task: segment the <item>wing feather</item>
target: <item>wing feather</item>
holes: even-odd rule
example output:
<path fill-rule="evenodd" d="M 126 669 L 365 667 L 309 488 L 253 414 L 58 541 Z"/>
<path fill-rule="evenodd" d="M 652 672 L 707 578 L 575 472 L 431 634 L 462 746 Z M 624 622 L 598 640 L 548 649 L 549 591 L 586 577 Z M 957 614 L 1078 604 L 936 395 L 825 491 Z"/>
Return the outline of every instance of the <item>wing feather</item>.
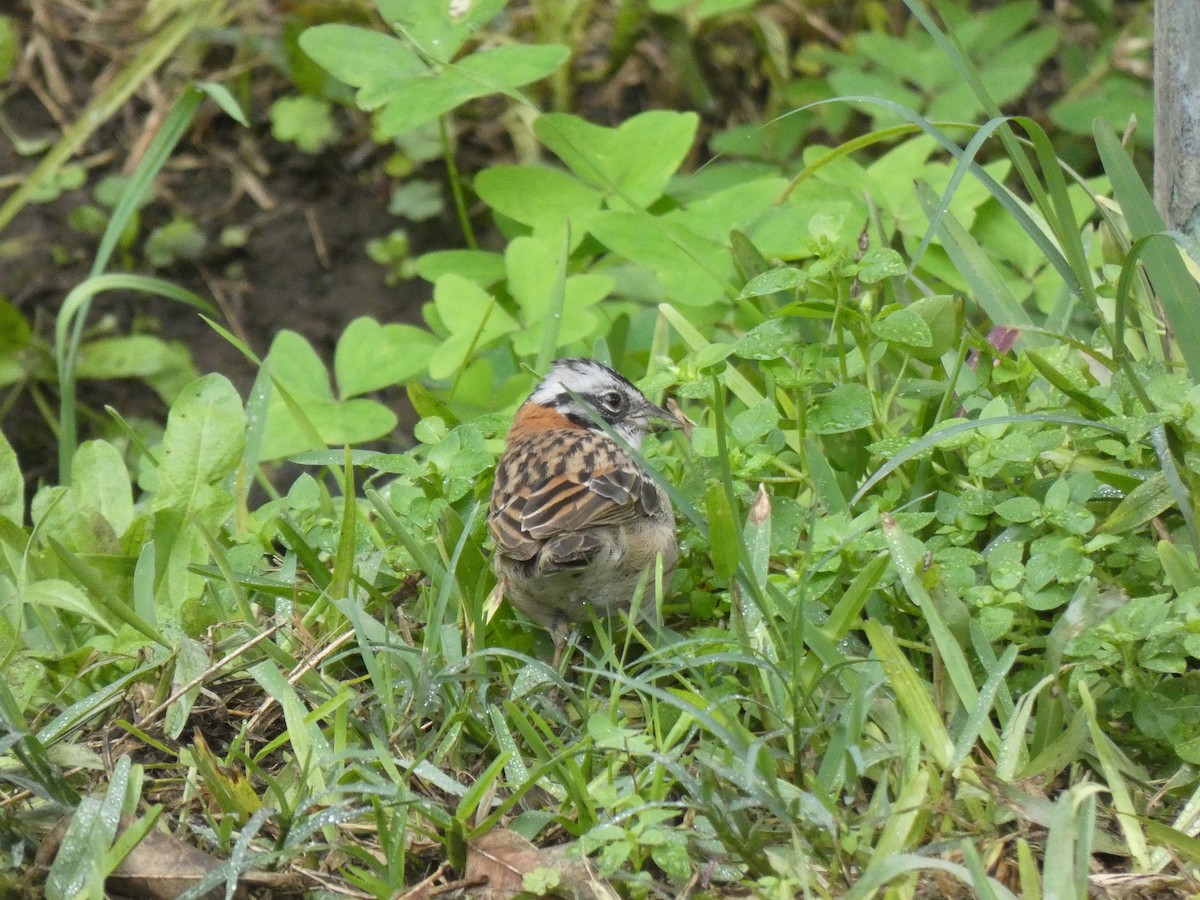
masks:
<path fill-rule="evenodd" d="M 511 445 L 498 466 L 488 525 L 499 551 L 510 557 L 526 561 L 537 555 L 544 543 L 559 535 L 598 526 L 627 524 L 657 512 L 660 504 L 656 486 L 615 442 L 586 431 L 564 430 L 554 435 L 553 454 L 545 453 L 545 431 Z"/>

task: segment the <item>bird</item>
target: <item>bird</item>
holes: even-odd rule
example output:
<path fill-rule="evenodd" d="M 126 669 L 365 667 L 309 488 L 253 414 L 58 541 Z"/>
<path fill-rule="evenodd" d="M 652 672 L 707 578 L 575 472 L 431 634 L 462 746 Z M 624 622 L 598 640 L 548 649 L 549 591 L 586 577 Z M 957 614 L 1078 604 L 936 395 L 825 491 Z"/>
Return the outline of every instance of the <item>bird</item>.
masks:
<path fill-rule="evenodd" d="M 643 603 L 652 602 L 656 559 L 661 558 L 664 585 L 668 583 L 679 555 L 673 508 L 667 494 L 617 441 L 596 422 L 602 420 L 633 449 L 639 449 L 647 432 L 681 425 L 677 417 L 649 401 L 631 382 L 606 365 L 587 357 L 559 358 L 516 413 L 497 467 L 487 517 L 488 530 L 494 546 L 493 565 L 497 579 L 496 592 L 524 615 L 549 631 L 555 646 L 552 666 L 557 668 L 570 629 L 590 619 L 592 611 L 602 616 L 630 609 L 644 572 L 649 572 Z"/>

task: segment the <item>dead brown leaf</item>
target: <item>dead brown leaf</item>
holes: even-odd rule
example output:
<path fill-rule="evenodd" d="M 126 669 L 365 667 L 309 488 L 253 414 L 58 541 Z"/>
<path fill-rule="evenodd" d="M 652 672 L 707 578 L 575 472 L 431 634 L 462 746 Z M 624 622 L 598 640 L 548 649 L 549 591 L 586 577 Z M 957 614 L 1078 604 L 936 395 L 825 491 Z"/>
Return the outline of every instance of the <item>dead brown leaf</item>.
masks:
<path fill-rule="evenodd" d="M 520 835 L 507 829 L 495 829 L 468 844 L 465 882 L 482 881 L 484 885 L 471 890 L 468 895 L 486 900 L 508 900 L 524 890 L 524 877 L 540 869 L 557 875 L 558 882 L 551 895 L 575 897 L 584 900 L 617 900 L 618 896 L 611 886 L 597 875 L 587 859 L 569 852 L 572 845 L 566 844 L 548 848 L 539 848 Z"/>
<path fill-rule="evenodd" d="M 116 894 L 136 900 L 170 900 L 179 896 L 218 868 L 222 861 L 163 831 L 152 828 L 106 880 L 107 889 Z M 234 897 L 247 898 L 251 890 L 266 888 L 282 893 L 299 892 L 300 886 L 294 877 L 286 874 L 265 872 L 250 872 L 241 874 Z M 37 856 L 37 864 L 45 869 L 49 867 L 57 853 L 70 821 L 68 816 L 43 841 Z M 225 896 L 224 884 L 202 895 L 205 900 L 219 900 Z M 121 833 L 134 824 L 132 817 L 122 816 L 120 826 Z"/>

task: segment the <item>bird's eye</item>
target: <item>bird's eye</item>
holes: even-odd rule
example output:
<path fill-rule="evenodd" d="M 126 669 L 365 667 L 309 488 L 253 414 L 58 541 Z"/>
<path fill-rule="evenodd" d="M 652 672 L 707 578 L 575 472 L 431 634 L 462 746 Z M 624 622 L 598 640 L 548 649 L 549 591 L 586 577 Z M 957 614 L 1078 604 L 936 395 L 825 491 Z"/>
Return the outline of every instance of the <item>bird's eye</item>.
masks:
<path fill-rule="evenodd" d="M 604 394 L 601 399 L 604 406 L 611 411 L 617 411 L 621 409 L 623 404 L 624 398 L 620 392 L 616 391 L 611 391 Z"/>

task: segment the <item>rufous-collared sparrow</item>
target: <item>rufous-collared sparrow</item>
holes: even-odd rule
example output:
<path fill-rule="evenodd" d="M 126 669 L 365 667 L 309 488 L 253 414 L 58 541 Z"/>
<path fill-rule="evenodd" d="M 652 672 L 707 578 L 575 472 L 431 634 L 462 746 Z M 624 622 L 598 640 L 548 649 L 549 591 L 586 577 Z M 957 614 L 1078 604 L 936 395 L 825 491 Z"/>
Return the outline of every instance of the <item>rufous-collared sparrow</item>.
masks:
<path fill-rule="evenodd" d="M 644 572 L 649 571 L 643 602 L 653 602 L 656 559 L 661 555 L 664 585 L 675 567 L 678 548 L 673 512 L 668 496 L 624 449 L 596 423 L 599 418 L 636 450 L 654 423 L 680 424 L 674 415 L 651 403 L 631 382 L 599 362 L 584 357 L 557 360 L 517 413 L 506 440 L 506 449 L 497 466 L 487 522 L 494 545 L 494 567 L 498 580 L 497 589 L 523 614 L 549 630 L 554 640 L 556 667 L 570 626 L 590 619 L 589 609 L 606 616 L 630 607 Z"/>

